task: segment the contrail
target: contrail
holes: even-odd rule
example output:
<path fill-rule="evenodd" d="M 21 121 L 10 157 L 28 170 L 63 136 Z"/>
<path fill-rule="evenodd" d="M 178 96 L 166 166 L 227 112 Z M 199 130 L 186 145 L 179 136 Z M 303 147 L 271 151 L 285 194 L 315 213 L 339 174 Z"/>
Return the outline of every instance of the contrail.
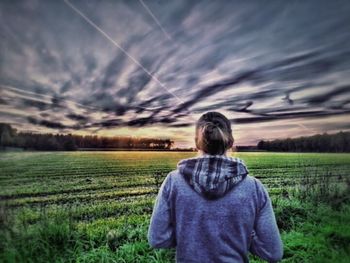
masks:
<path fill-rule="evenodd" d="M 173 41 L 173 40 L 169 34 L 167 32 L 162 26 L 158 19 L 156 17 L 146 4 L 145 4 L 143 0 L 139 0 L 139 1 L 145 9 L 157 24 L 159 27 L 163 32 L 167 38 L 171 41 Z"/>
<path fill-rule="evenodd" d="M 310 132 L 315 133 L 316 132 L 317 134 L 317 131 L 314 130 L 307 127 L 301 123 L 297 123 L 296 125 Z"/>
<path fill-rule="evenodd" d="M 137 65 L 141 68 L 142 68 L 144 72 L 148 75 L 155 81 L 165 90 L 174 97 L 181 103 L 184 103 L 184 101 L 171 91 L 156 77 L 150 72 L 136 59 L 130 54 L 120 45 L 114 40 L 105 32 L 82 12 L 80 10 L 67 0 L 64 0 L 65 3 L 88 23 L 98 31 L 115 46 L 120 49 L 123 53 Z"/>

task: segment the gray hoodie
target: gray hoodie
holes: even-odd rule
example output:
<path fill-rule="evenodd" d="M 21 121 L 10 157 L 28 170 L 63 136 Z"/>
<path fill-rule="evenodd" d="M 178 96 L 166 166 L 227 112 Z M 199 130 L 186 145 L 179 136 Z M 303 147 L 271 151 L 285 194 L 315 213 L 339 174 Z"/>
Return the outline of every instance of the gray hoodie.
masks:
<path fill-rule="evenodd" d="M 176 262 L 248 262 L 248 251 L 270 262 L 276 262 L 282 258 L 283 247 L 270 199 L 267 191 L 260 181 L 248 175 L 248 171 L 242 160 L 221 155 L 214 156 L 205 155 L 200 157 L 183 160 L 178 164 L 178 169 L 168 174 L 159 191 L 154 208 L 148 233 L 148 238 L 150 245 L 156 248 L 165 248 L 176 247 Z"/>

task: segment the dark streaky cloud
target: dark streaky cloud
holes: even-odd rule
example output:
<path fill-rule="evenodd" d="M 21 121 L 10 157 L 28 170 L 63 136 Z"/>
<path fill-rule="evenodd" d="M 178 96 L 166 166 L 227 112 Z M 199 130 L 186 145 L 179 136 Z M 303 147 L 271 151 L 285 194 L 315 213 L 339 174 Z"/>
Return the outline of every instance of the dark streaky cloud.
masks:
<path fill-rule="evenodd" d="M 158 21 L 156 21 L 138 1 L 70 1 L 94 22 L 144 68 L 139 67 L 121 50 L 111 43 L 62 1 L 23 1 L 1 1 L 0 31 L 2 38 L 0 45 L 0 67 L 1 107 L 6 107 L 7 114 L 0 112 L 0 120 L 14 114 L 28 124 L 59 130 L 82 130 L 91 128 L 136 127 L 160 125 L 175 128 L 187 127 L 193 124 L 193 118 L 208 110 L 216 110 L 240 115 L 235 118 L 231 117 L 233 122 L 242 124 L 298 118 L 310 119 L 349 114 L 350 88 L 350 4 L 344 1 L 342 5 L 335 5 L 327 1 L 316 1 L 285 3 L 253 3 L 222 1 L 176 1 L 169 3 L 145 1 Z M 155 82 L 145 69 L 162 82 L 164 88 Z"/>

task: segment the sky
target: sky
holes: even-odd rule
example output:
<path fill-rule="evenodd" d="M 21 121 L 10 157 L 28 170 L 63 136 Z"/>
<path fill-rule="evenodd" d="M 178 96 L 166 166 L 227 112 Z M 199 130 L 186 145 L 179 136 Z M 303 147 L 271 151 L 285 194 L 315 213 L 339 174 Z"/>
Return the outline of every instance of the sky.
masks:
<path fill-rule="evenodd" d="M 331 133 L 350 130 L 350 1 L 194 1 L 180 0 L 172 1 L 128 0 L 122 1 L 34 0 L 18 1 L 0 1 L 0 122 L 9 123 L 19 131 L 88 134 L 107 136 L 129 136 L 171 138 L 177 147 L 194 147 L 194 122 L 206 111 L 219 111 L 231 119 L 235 141 L 239 145 L 253 145 L 260 140 L 313 135 L 319 133 Z"/>

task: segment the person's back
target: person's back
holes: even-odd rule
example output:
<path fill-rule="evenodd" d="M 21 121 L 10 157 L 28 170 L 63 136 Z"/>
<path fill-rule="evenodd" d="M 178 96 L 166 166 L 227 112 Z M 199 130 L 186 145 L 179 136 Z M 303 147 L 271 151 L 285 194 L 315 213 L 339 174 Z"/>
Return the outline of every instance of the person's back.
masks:
<path fill-rule="evenodd" d="M 248 171 L 241 159 L 228 157 L 224 154 L 204 154 L 198 157 L 182 160 L 178 165 L 178 169 L 168 174 L 162 185 L 158 195 L 152 216 L 148 235 L 149 243 L 156 248 L 165 248 L 176 247 L 176 256 L 177 262 L 248 262 L 248 250 L 261 257 L 271 262 L 280 260 L 283 252 L 282 244 L 272 208 L 270 199 L 266 190 L 260 181 L 248 175 Z M 233 144 L 229 142 L 221 149 L 226 149 Z M 200 148 L 198 144 L 200 139 L 196 138 L 197 148 Z"/>

